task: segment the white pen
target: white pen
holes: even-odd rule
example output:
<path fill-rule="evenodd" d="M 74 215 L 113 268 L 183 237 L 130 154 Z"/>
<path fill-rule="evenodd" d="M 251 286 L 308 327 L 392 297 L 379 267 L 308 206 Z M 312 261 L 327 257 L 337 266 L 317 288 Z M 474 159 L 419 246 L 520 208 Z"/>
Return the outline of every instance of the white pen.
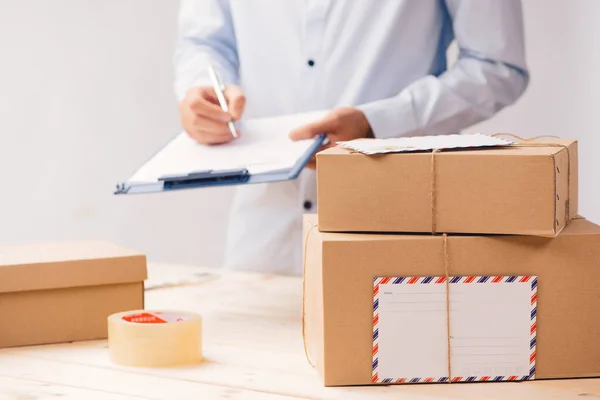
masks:
<path fill-rule="evenodd" d="M 221 84 L 216 72 L 213 67 L 209 65 L 208 69 L 210 77 L 212 81 L 214 90 L 215 92 L 221 108 L 224 112 L 228 113 L 229 111 L 226 99 L 225 98 L 224 91 L 223 93 L 224 88 Z M 238 137 L 235 127 L 231 119 L 228 123 L 229 128 L 234 138 Z"/>

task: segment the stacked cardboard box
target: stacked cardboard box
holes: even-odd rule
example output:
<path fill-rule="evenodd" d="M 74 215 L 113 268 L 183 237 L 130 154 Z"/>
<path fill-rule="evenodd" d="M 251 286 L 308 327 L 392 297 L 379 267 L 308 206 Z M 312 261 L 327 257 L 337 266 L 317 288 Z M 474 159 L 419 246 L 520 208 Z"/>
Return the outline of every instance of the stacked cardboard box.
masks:
<path fill-rule="evenodd" d="M 511 234 L 545 236 L 554 236 L 565 226 L 565 222 L 577 214 L 578 196 L 578 150 L 576 141 L 554 141 L 547 146 L 513 147 L 485 150 L 449 151 L 435 154 L 435 167 L 432 172 L 432 154 L 425 152 L 367 156 L 338 147 L 327 150 L 318 155 L 318 201 L 320 230 L 328 232 L 431 232 L 433 223 L 437 232 L 479 234 Z M 435 209 L 432 209 L 432 190 L 435 191 Z"/>
<path fill-rule="evenodd" d="M 600 376 L 600 342 L 596 340 L 600 327 L 600 289 L 600 227 L 578 216 L 577 142 L 561 141 L 542 145 L 496 149 L 368 156 L 334 147 L 317 155 L 319 216 L 307 215 L 304 222 L 305 252 L 304 338 L 309 356 L 318 369 L 326 386 L 405 383 L 501 381 Z M 431 170 L 431 157 L 436 157 L 436 169 Z"/>

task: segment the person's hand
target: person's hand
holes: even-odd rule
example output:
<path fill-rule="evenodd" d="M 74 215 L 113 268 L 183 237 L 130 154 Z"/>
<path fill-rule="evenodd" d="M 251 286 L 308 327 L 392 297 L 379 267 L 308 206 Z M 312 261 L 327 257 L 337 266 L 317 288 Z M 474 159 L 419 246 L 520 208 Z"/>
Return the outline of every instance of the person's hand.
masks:
<path fill-rule="evenodd" d="M 322 119 L 315 122 L 293 130 L 289 135 L 292 140 L 310 139 L 320 134 L 326 134 L 330 142 L 318 151 L 334 146 L 337 141 L 348 141 L 356 139 L 373 137 L 372 130 L 368 121 L 364 114 L 358 109 L 349 107 L 338 108 L 333 110 Z M 307 167 L 312 169 L 316 168 L 316 160 L 315 157 L 307 164 Z"/>
<path fill-rule="evenodd" d="M 245 104 L 245 98 L 240 87 L 231 85 L 225 87 L 224 92 L 228 105 L 229 113 L 222 111 L 215 93 L 212 87 L 196 87 L 189 90 L 186 95 L 179 105 L 181 121 L 183 128 L 191 138 L 202 144 L 211 145 L 224 143 L 230 141 L 234 138 L 228 127 L 228 122 L 231 120 L 235 121 L 240 119 L 244 110 Z"/>

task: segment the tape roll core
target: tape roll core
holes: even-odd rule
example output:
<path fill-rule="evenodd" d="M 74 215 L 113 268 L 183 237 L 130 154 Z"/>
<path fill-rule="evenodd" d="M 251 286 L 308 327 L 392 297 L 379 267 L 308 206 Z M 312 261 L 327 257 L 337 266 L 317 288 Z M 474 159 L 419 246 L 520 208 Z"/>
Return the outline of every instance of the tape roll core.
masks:
<path fill-rule="evenodd" d="M 136 310 L 113 314 L 108 317 L 108 339 L 110 358 L 114 363 L 125 366 L 152 367 L 159 367 L 192 364 L 202 361 L 202 320 L 200 315 L 194 313 L 166 310 Z"/>

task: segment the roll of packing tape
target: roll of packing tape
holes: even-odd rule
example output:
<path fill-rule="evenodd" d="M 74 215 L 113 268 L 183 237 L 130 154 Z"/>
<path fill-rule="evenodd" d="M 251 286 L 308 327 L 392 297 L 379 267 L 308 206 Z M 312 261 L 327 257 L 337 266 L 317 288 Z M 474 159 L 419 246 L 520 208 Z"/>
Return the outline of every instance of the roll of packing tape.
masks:
<path fill-rule="evenodd" d="M 112 361 L 117 364 L 127 366 L 152 367 L 172 366 L 196 363 L 202 361 L 202 320 L 199 314 L 185 312 L 165 310 L 161 311 L 138 310 L 114 314 L 108 317 L 108 339 L 110 356 Z"/>

